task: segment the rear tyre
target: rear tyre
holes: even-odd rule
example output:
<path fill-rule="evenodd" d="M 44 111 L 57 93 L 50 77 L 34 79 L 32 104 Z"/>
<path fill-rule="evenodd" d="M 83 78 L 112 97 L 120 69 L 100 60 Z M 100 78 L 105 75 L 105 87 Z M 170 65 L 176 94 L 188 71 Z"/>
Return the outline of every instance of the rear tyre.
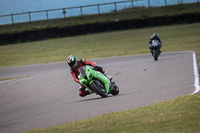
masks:
<path fill-rule="evenodd" d="M 118 95 L 119 91 L 119 89 L 117 85 L 115 84 L 114 83 L 112 87 L 114 87 L 114 88 L 111 92 L 112 95 Z"/>
<path fill-rule="evenodd" d="M 102 97 L 104 98 L 108 96 L 108 95 L 105 88 L 100 82 L 101 81 L 95 80 L 94 81 L 94 82 L 90 84 L 91 88 L 98 94 Z"/>

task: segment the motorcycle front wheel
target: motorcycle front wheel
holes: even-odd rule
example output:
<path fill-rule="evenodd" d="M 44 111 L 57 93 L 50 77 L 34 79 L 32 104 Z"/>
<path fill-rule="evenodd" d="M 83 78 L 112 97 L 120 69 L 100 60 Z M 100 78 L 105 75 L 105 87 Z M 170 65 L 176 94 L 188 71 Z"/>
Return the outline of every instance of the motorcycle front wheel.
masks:
<path fill-rule="evenodd" d="M 108 95 L 105 88 L 100 82 L 101 81 L 95 80 L 93 80 L 95 81 L 91 83 L 90 86 L 94 91 L 102 97 L 104 98 L 108 96 Z"/>
<path fill-rule="evenodd" d="M 158 59 L 158 49 L 153 49 L 153 56 L 155 61 L 159 60 Z"/>

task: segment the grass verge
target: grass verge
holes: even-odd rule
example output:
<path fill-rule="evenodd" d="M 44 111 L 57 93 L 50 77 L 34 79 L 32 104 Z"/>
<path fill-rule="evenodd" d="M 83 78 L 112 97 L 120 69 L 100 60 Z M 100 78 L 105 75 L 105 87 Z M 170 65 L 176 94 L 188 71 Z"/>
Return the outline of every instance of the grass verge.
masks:
<path fill-rule="evenodd" d="M 85 58 L 89 59 L 94 58 L 98 58 L 116 56 L 130 55 L 143 54 L 149 53 L 148 42 L 150 37 L 154 32 L 158 32 L 163 43 L 162 52 L 185 51 L 199 51 L 200 47 L 200 37 L 199 39 L 200 31 L 200 23 L 194 23 L 192 24 L 188 24 L 165 26 L 155 27 L 139 29 L 110 32 L 93 34 L 71 37 L 55 39 L 51 39 L 42 41 L 31 42 L 25 43 L 20 43 L 12 45 L 4 45 L 0 46 L 0 67 L 5 67 L 25 65 L 43 63 L 62 61 L 65 61 L 69 55 L 74 54 L 79 58 Z"/>
<path fill-rule="evenodd" d="M 178 133 L 197 133 L 200 129 L 199 124 L 200 126 L 200 93 L 194 94 L 196 95 L 183 96 L 170 101 L 161 102 L 157 104 L 149 106 L 137 108 L 132 110 L 105 114 L 101 116 L 90 119 L 57 126 L 41 129 L 36 129 L 24 132 L 25 133 L 95 133 L 103 133 L 101 132 L 108 133 L 131 133 L 135 132 L 140 133 L 150 133 L 148 132 L 159 133 L 169 132 Z"/>

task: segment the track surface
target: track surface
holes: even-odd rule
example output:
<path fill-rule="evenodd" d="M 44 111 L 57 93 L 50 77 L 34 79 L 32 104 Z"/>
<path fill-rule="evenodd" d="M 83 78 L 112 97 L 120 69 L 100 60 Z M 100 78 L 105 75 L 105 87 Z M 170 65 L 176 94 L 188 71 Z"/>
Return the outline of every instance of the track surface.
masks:
<path fill-rule="evenodd" d="M 19 132 L 30 129 L 46 127 L 93 117 L 101 115 L 105 113 L 127 110 L 138 107 L 153 104 L 158 102 L 172 99 L 179 96 L 191 94 L 195 90 L 194 85 L 194 81 L 192 52 L 181 52 L 179 53 L 162 53 L 157 62 L 154 61 L 152 56 L 148 55 L 127 56 L 101 59 L 93 59 L 96 63 L 104 68 L 113 77 L 120 89 L 120 92 L 118 96 L 110 96 L 107 98 L 102 98 L 94 94 L 83 98 L 78 96 L 79 85 L 74 82 L 69 71 L 69 68 L 65 62 L 42 64 L 18 67 L 0 68 L 0 78 L 16 77 L 25 76 L 29 76 L 31 77 L 7 81 L 0 82 L 0 132 L 5 133 Z"/>

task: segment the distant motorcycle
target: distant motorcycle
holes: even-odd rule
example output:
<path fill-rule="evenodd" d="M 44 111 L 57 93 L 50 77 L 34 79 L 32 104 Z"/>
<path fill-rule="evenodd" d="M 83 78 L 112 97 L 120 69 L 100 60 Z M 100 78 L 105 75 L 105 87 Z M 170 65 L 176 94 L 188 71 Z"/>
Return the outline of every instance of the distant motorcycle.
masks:
<path fill-rule="evenodd" d="M 87 65 L 80 68 L 79 69 L 80 75 L 78 76 L 80 84 L 84 85 L 84 86 L 92 91 L 92 92 L 97 94 L 101 96 L 102 97 L 106 97 L 109 95 L 107 94 L 118 95 L 119 91 L 119 89 L 115 82 L 109 80 L 105 75 L 98 71 L 94 70 L 94 67 L 92 67 Z"/>
<path fill-rule="evenodd" d="M 152 43 L 152 56 L 153 56 L 155 61 L 159 60 L 158 59 L 159 54 L 160 56 L 160 49 L 161 45 L 158 40 L 153 40 Z"/>

